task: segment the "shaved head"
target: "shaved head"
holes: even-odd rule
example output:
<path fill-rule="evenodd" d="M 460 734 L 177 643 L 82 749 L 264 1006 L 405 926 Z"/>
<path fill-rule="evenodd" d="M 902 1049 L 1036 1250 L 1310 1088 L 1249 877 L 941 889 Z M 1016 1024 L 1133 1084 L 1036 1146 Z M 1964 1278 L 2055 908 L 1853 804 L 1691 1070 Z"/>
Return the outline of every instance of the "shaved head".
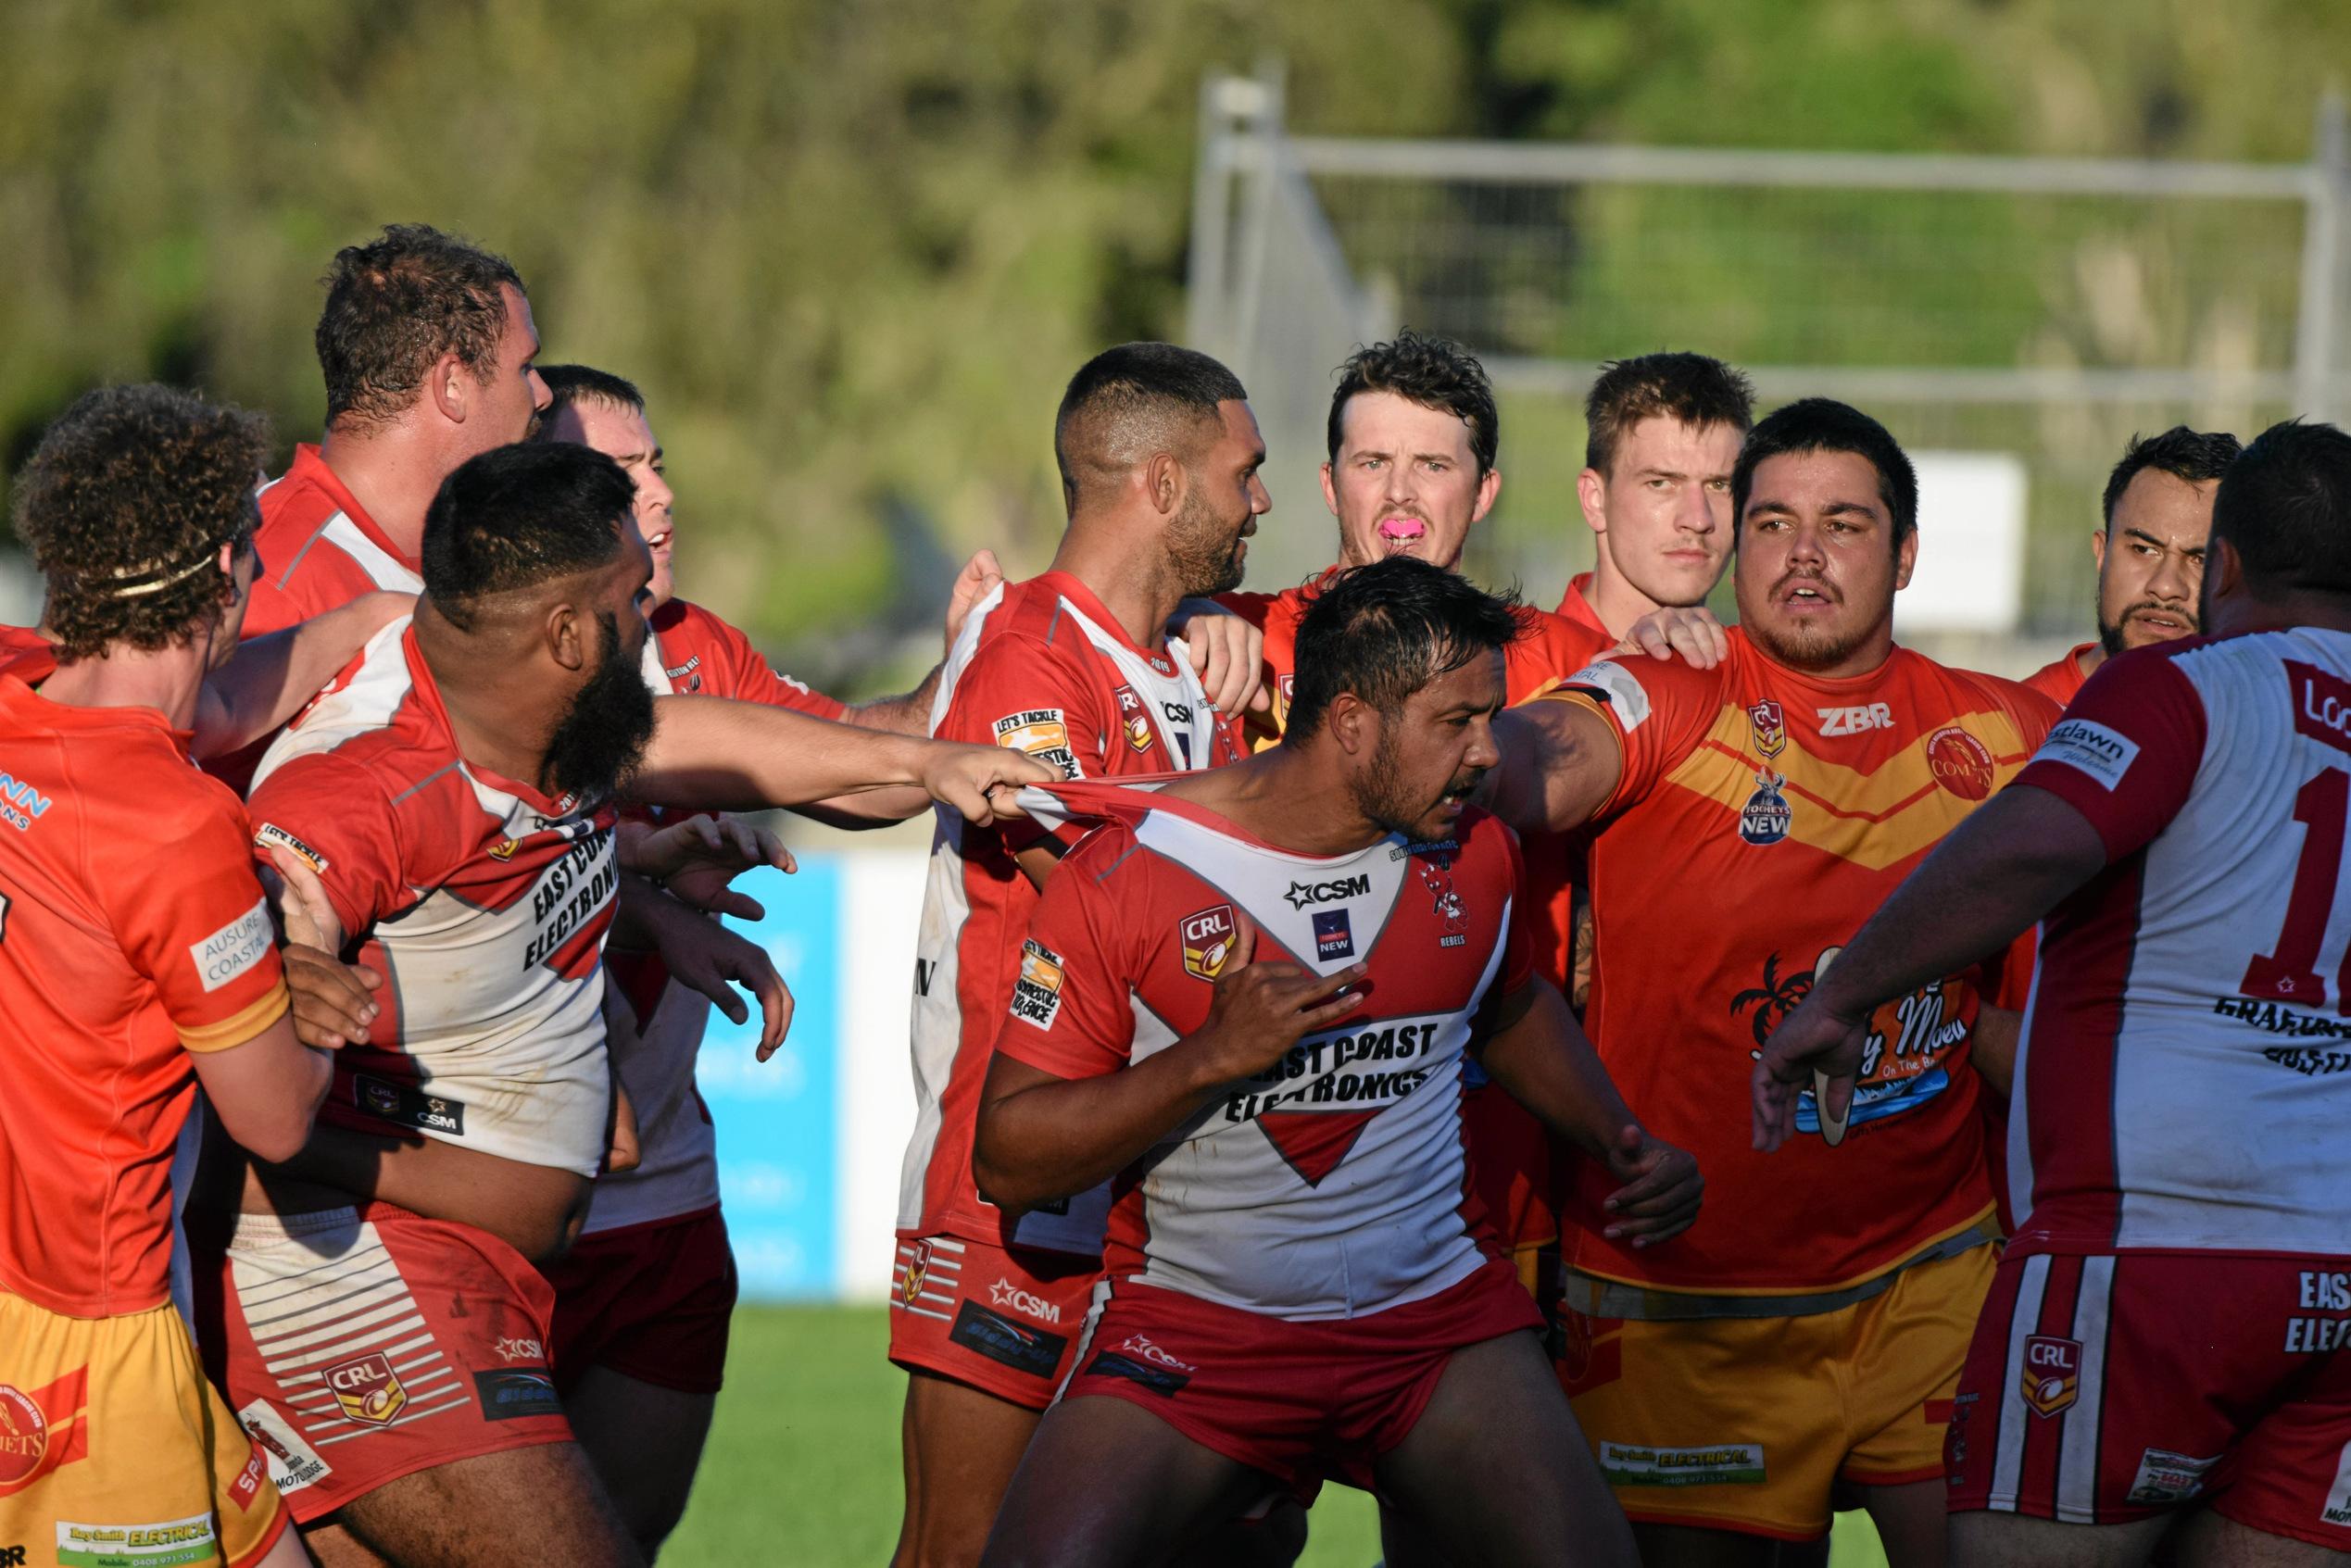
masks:
<path fill-rule="evenodd" d="M 1209 356 L 1164 343 L 1139 342 L 1111 348 L 1087 363 L 1073 379 L 1061 404 L 1055 426 L 1055 452 L 1067 504 L 1075 510 L 1079 503 L 1115 489 L 1135 469 L 1159 452 L 1170 453 L 1189 466 L 1200 451 L 1222 434 L 1219 403 L 1246 401 L 1246 391 L 1229 370 Z"/>

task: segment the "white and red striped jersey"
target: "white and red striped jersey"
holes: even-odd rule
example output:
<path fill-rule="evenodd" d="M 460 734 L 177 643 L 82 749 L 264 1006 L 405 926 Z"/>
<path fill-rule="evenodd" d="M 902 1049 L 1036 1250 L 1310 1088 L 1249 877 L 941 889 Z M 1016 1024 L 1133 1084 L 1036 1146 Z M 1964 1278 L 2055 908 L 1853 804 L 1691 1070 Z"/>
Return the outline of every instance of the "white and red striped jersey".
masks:
<path fill-rule="evenodd" d="M 617 884 L 610 803 L 551 799 L 533 785 L 503 779 L 461 759 L 438 689 L 404 617 L 380 631 L 323 696 L 264 755 L 248 809 L 259 842 L 282 844 L 313 861 L 358 958 L 384 975 L 371 1044 L 342 1048 L 322 1118 L 369 1130 L 401 1129 L 516 1160 L 594 1175 L 604 1153 L 609 1098 L 600 956 Z"/>
<path fill-rule="evenodd" d="M 2045 918 L 2017 1071 L 2009 1161 L 2026 1218 L 2012 1246 L 2026 1254 L 2174 1248 L 2332 1254 L 2343 1252 L 2351 1163 L 2351 887 L 2344 881 L 2346 807 L 2351 805 L 2351 633 L 2300 628 L 2152 646 L 2108 660 L 2093 675 L 2017 782 L 2050 791 L 2084 814 L 2103 837 L 2109 865 Z"/>
<path fill-rule="evenodd" d="M 285 474 L 262 487 L 258 495 L 261 521 L 255 539 L 262 562 L 240 634 L 249 638 L 280 630 L 342 607 L 371 590 L 422 591 L 419 563 L 379 528 L 321 457 L 318 445 L 300 444 Z"/>
<path fill-rule="evenodd" d="M 1136 645 L 1084 583 L 1065 572 L 1050 571 L 1024 583 L 999 586 L 972 611 L 942 671 L 931 726 L 937 739 L 1010 746 L 1056 764 L 1071 776 L 1090 778 L 1193 770 L 1234 760 L 1239 754 L 1239 726 L 1215 714 L 1177 639 L 1148 650 Z M 969 1166 L 980 1084 L 1021 964 L 1021 950 L 1037 895 L 1012 859 L 1017 849 L 1038 842 L 1048 830 L 1030 823 L 974 828 L 950 809 L 938 809 L 917 946 L 911 1029 L 918 1116 L 902 1169 L 898 1226 L 905 1238 L 949 1233 L 985 1241 L 1092 1255 L 1100 1249 L 1106 1193 L 1073 1201 L 1062 1212 L 1030 1211 L 1011 1225 L 977 1195 Z"/>
<path fill-rule="evenodd" d="M 1448 840 L 1416 845 L 1393 834 L 1347 857 L 1298 855 L 1258 839 L 1217 814 L 1153 788 L 1077 785 L 1024 792 L 1065 802 L 1061 809 L 1101 820 L 1050 878 L 1024 946 L 1022 972 L 998 1038 L 998 1051 L 1064 1080 L 1106 1075 L 1168 1047 L 1202 1025 L 1243 917 L 1257 927 L 1252 962 L 1289 962 L 1325 975 L 1359 960 L 1368 965 L 1364 1011 L 1301 1040 L 1281 1061 L 1213 1101 L 1116 1179 L 1104 1261 L 1111 1275 L 1295 1322 L 1361 1316 L 1429 1297 L 1465 1278 L 1490 1252 L 1490 1230 L 1468 1184 L 1461 1116 L 1462 1074 L 1481 1007 L 1531 982 L 1531 950 L 1514 902 L 1520 863 L 1515 836 L 1499 821 L 1471 809 Z"/>
<path fill-rule="evenodd" d="M 604 1010 L 614 1069 L 628 1090 L 638 1119 L 639 1165 L 597 1178 L 584 1232 L 588 1234 L 693 1214 L 717 1206 L 720 1198 L 714 1127 L 694 1083 L 697 1060 L 712 1006 L 703 994 L 673 982 L 658 954 L 608 951 Z M 767 704 L 836 721 L 848 711 L 838 701 L 773 670 L 740 630 L 698 605 L 676 599 L 653 613 L 642 663 L 647 684 L 658 696 L 700 694 Z"/>

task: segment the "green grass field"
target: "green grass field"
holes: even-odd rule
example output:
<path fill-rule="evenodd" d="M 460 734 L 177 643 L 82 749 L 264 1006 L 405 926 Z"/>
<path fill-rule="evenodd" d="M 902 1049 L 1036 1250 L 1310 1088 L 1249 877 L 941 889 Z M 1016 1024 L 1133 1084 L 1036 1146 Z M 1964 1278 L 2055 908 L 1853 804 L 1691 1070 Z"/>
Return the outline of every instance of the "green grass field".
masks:
<path fill-rule="evenodd" d="M 883 1308 L 746 1308 L 735 1318 L 726 1384 L 693 1502 L 661 1560 L 666 1568 L 732 1568 L 744 1564 L 791 1564 L 795 1568 L 879 1568 L 895 1542 L 900 1502 L 898 1432 L 904 1376 L 886 1361 L 886 1313 Z M 1378 1556 L 1375 1510 L 1367 1495 L 1332 1486 L 1312 1512 L 1312 1536 L 1301 1568 L 1367 1568 Z M 1859 1516 L 1846 1516 L 1838 1532 L 1830 1568 L 1884 1568 L 1875 1534 Z"/>

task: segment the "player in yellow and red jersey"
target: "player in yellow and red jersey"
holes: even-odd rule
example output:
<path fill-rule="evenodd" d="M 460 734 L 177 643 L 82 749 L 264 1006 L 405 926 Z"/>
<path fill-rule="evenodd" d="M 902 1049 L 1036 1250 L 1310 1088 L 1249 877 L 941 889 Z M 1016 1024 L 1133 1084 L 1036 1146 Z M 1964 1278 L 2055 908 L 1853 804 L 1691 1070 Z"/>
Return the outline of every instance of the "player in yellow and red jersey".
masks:
<path fill-rule="evenodd" d="M 1497 806 L 1523 829 L 1597 825 L 1590 856 L 1596 955 L 1587 1025 L 1630 1106 L 1659 1136 L 1691 1148 L 1709 1173 L 1707 1219 L 1661 1254 L 1613 1238 L 1599 1181 L 1588 1172 L 1572 1195 L 1562 1375 L 1652 1565 L 1766 1560 L 1775 1541 L 1819 1537 L 1838 1481 L 1857 1486 L 1899 1568 L 1942 1561 L 1942 1435 L 1968 1335 L 1991 1274 L 1993 1229 L 1973 1056 L 2013 1050 L 2014 1016 L 1983 1016 L 1993 978 L 1973 968 L 1922 986 L 1878 1012 L 1878 1043 L 1851 1125 L 1825 1127 L 1807 1105 L 1796 1148 L 1765 1166 L 1738 1113 L 1759 1044 L 1908 869 L 2023 764 L 2054 720 L 2054 707 L 2014 683 L 1945 669 L 1892 643 L 1892 603 L 1916 558 L 1916 480 L 1907 459 L 1880 425 L 1845 406 L 1814 398 L 1781 409 L 1754 428 L 1733 472 L 1740 626 L 1717 669 L 1606 659 L 1503 719 Z"/>
<path fill-rule="evenodd" d="M 187 747 L 207 671 L 230 657 L 258 565 L 250 483 L 268 445 L 260 420 L 157 386 L 90 393 L 53 426 L 17 483 L 16 523 L 47 580 L 46 637 L 9 637 L 0 665 L 0 1063 L 8 1089 L 0 1099 L 0 1542 L 25 1543 L 44 1561 L 307 1562 L 291 1537 L 270 1461 L 203 1375 L 184 1322 L 170 1298 L 174 1156 L 201 1081 L 222 1126 L 265 1159 L 298 1149 L 330 1078 L 326 1058 L 296 1042 L 274 935 L 235 797 L 195 770 Z"/>

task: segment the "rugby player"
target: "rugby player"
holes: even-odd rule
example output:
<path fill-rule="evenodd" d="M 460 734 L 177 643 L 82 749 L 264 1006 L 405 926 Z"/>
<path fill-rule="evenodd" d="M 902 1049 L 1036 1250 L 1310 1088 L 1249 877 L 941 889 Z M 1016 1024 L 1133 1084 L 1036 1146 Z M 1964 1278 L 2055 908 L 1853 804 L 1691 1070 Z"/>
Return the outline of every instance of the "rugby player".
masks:
<path fill-rule="evenodd" d="M 1831 1110 L 1851 1097 L 1871 1007 L 1999 947 L 2038 920 L 2043 935 L 2018 1072 L 2015 1165 L 2028 1214 L 2007 1248 L 1970 1349 L 1949 1431 L 1951 1555 L 1961 1568 L 2004 1564 L 2138 1565 L 2156 1554 L 2187 1564 L 2341 1562 L 2351 1546 L 2351 1257 L 2342 1209 L 2351 1181 L 2351 1063 L 2342 1047 L 2349 972 L 2337 967 L 2351 924 L 2339 875 L 2351 771 L 2351 439 L 2331 426 L 2284 422 L 2258 436 L 2219 480 L 2199 595 L 2200 637 L 2176 639 L 2100 666 L 2020 777 L 1906 879 L 1768 1042 L 1753 1076 L 1757 1146 L 1784 1141 L 1799 1087 L 1821 1083 Z"/>
<path fill-rule="evenodd" d="M 2134 436 L 2110 474 L 2103 494 L 2104 524 L 2090 536 L 2097 571 L 2097 641 L 2079 645 L 2024 682 L 2065 708 L 2100 663 L 2121 651 L 2194 635 L 2199 628 L 2197 606 L 2216 487 L 2241 446 L 2228 433 L 2201 433 L 2181 424 L 2147 439 Z"/>
<path fill-rule="evenodd" d="M 1839 1480 L 1857 1487 L 1898 1567 L 1941 1562 L 1942 1435 L 1968 1331 L 1991 1274 L 1993 1229 L 1973 1054 L 2013 1043 L 2012 1025 L 1983 1005 L 1997 977 L 1970 963 L 1930 977 L 1874 1016 L 1878 1043 L 1846 1148 L 1829 1148 L 1848 1130 L 1806 1102 L 1798 1146 L 1769 1162 L 1724 1132 L 1738 1125 L 1749 1060 L 1874 906 L 1936 842 L 2020 768 L 2054 720 L 2054 706 L 2015 684 L 1943 668 L 1892 643 L 1892 608 L 1918 553 L 1911 463 L 1883 427 L 1848 406 L 1815 398 L 1780 408 L 1753 430 L 1731 474 L 1740 624 L 1718 668 L 1609 659 L 1498 721 L 1497 810 L 1525 829 L 1597 825 L 1589 859 L 1596 944 L 1587 1027 L 1627 1098 L 1657 1135 L 1692 1148 L 1709 1173 L 1709 1223 L 1664 1253 L 1630 1249 L 1602 1229 L 1607 1176 L 1587 1168 L 1570 1195 L 1562 1375 L 1651 1565 L 1765 1561 L 1777 1542 L 1821 1537 Z"/>
<path fill-rule="evenodd" d="M 262 420 L 157 385 L 90 392 L 51 427 L 15 483 L 14 523 L 46 581 L 45 636 L 10 637 L 0 667 L 0 1051 L 7 1089 L 0 1098 L 0 1539 L 47 1560 L 306 1562 L 260 1449 L 202 1374 L 186 1324 L 170 1299 L 174 1154 L 200 1084 L 227 1134 L 266 1159 L 298 1149 L 330 1079 L 327 1056 L 299 1043 L 240 802 L 193 767 L 188 746 L 208 675 L 232 657 L 258 570 L 252 483 L 268 448 Z"/>
<path fill-rule="evenodd" d="M 1073 1196 L 1115 1176 L 1108 1269 L 1064 1397 L 1042 1422 L 999 1516 L 987 1562 L 1140 1565 L 1276 1486 L 1309 1495 L 1326 1474 L 1374 1486 L 1467 1563 L 1632 1563 L 1632 1542 L 1541 1357 L 1537 1311 L 1465 1198 L 1462 1068 L 1475 1050 L 1499 1083 L 1612 1173 L 1611 1233 L 1644 1248 L 1668 1240 L 1696 1217 L 1702 1182 L 1689 1155 L 1650 1138 L 1617 1096 L 1554 988 L 1535 976 L 1516 911 L 1514 837 L 1465 800 L 1496 756 L 1490 724 L 1505 700 L 1504 650 L 1524 624 L 1514 606 L 1419 559 L 1394 558 L 1341 573 L 1314 598 L 1300 628 L 1291 721 L 1283 743 L 1233 767 L 1131 787 L 1056 785 L 1066 809 L 1103 820 L 1044 888 L 984 1091 L 974 1166 L 983 1190 L 1011 1211 Z"/>
<path fill-rule="evenodd" d="M 325 1556 L 366 1549 L 399 1561 L 506 1562 L 519 1540 L 547 1560 L 595 1563 L 641 1561 L 566 1427 L 546 1361 L 550 1290 L 530 1265 L 569 1239 L 607 1144 L 608 1100 L 598 952 L 613 903 L 612 794 L 625 776 L 680 806 L 725 809 L 804 802 L 872 787 L 917 788 L 986 819 L 989 789 L 1051 771 L 990 747 L 950 747 L 712 697 L 654 697 L 640 672 L 650 557 L 631 521 L 635 487 L 615 462 L 583 446 L 506 446 L 472 458 L 444 482 L 422 538 L 423 596 L 264 758 L 251 808 L 258 838 L 312 864 L 327 907 L 306 911 L 333 949 L 348 933 L 361 960 L 384 977 L 380 1019 L 349 1035 L 320 1132 L 293 1164 L 250 1171 L 211 1300 L 204 1341 L 251 1423 L 305 1468 L 287 1501 Z M 435 1148 L 423 1166 L 409 1157 L 417 1140 Z"/>
<path fill-rule="evenodd" d="M 1137 343 L 1108 349 L 1077 370 L 1056 414 L 1054 446 L 1070 521 L 1049 571 L 989 594 L 967 620 L 941 681 L 937 737 L 994 743 L 1050 763 L 1059 773 L 1086 778 L 1212 767 L 1239 755 L 1239 725 L 1213 709 L 1180 644 L 1164 633 L 1181 600 L 1238 586 L 1248 538 L 1270 503 L 1257 472 L 1264 451 L 1242 386 L 1214 359 L 1168 344 Z M 903 1170 L 889 1355 L 910 1374 L 903 1428 L 907 1506 L 895 1561 L 902 1567 L 974 1562 L 1020 1454 L 1066 1367 L 1084 1303 L 1099 1273 L 1106 1192 L 1011 1217 L 985 1200 L 972 1185 L 970 1144 L 988 1054 L 1019 976 L 1029 914 L 1056 847 L 1034 823 L 991 830 L 940 813 L 916 955 L 911 1027 L 918 1116 Z"/>

